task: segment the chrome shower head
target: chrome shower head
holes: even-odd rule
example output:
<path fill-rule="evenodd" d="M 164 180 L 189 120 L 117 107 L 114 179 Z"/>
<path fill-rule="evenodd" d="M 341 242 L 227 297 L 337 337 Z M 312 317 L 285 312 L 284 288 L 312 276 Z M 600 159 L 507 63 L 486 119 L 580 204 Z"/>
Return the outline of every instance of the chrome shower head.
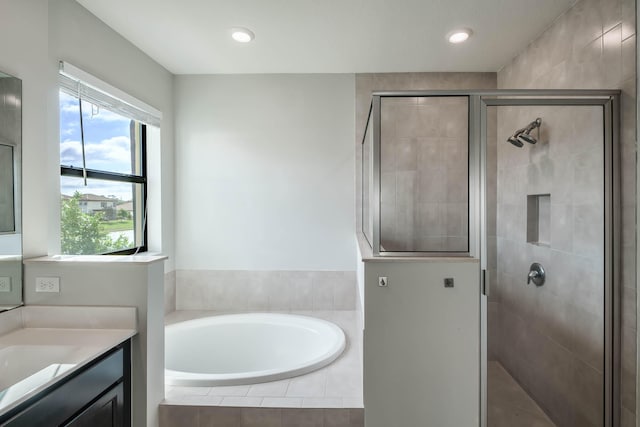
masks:
<path fill-rule="evenodd" d="M 515 146 L 521 148 L 519 147 L 523 147 L 524 144 L 515 136 L 511 136 L 506 140 Z"/>
<path fill-rule="evenodd" d="M 522 140 L 526 142 L 532 144 L 536 144 L 538 140 L 527 132 L 523 132 L 525 133 L 521 133 L 518 137 L 519 140 Z"/>
<path fill-rule="evenodd" d="M 530 134 L 532 130 L 540 127 L 541 123 L 541 118 L 538 118 L 532 122 L 523 129 L 525 130 L 518 135 L 519 139 L 523 140 L 528 143 L 533 144 L 537 143 L 537 138 L 536 138 L 531 135 Z"/>
<path fill-rule="evenodd" d="M 525 142 L 532 144 L 536 144 L 538 139 L 530 134 L 533 129 L 540 127 L 541 123 L 541 118 L 538 118 L 532 122 L 525 127 L 516 131 L 516 132 L 506 140 L 517 147 L 522 147 Z"/>

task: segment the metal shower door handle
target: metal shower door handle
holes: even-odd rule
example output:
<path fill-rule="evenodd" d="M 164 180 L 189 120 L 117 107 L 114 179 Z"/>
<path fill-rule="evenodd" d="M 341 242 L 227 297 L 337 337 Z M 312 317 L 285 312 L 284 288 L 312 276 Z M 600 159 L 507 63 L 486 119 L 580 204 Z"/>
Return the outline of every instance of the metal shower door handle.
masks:
<path fill-rule="evenodd" d="M 530 265 L 530 270 L 527 277 L 527 284 L 531 283 L 531 280 L 537 286 L 541 286 L 544 284 L 546 277 L 545 271 L 542 265 L 538 263 L 534 263 Z"/>

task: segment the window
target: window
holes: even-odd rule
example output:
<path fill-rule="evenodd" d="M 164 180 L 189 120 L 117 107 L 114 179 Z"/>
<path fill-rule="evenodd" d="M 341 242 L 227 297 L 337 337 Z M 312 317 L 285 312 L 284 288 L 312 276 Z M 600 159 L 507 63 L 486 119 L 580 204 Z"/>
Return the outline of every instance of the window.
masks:
<path fill-rule="evenodd" d="M 145 159 L 146 151 L 146 125 L 117 108 L 111 108 L 102 100 L 85 94 L 77 81 L 65 84 L 61 81 L 59 104 L 60 112 L 61 217 L 61 249 L 63 254 L 130 254 L 146 250 L 146 188 L 147 184 Z"/>

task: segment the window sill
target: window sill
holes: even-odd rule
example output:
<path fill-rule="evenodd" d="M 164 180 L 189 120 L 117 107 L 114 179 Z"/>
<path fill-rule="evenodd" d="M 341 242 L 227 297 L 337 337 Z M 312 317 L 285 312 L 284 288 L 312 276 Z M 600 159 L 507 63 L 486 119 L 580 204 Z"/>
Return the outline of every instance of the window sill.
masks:
<path fill-rule="evenodd" d="M 32 258 L 23 260 L 23 264 L 48 263 L 70 263 L 95 264 L 103 264 L 107 263 L 116 264 L 144 265 L 167 260 L 169 256 L 147 252 L 135 255 L 55 255 Z"/>

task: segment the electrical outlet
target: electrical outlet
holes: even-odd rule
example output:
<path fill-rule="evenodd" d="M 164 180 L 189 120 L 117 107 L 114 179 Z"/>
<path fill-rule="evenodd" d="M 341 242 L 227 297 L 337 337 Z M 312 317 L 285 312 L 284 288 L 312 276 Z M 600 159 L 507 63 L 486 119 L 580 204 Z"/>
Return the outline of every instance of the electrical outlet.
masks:
<path fill-rule="evenodd" d="M 57 277 L 37 277 L 36 280 L 36 292 L 47 292 L 60 293 L 60 279 Z"/>
<path fill-rule="evenodd" d="M 11 277 L 0 277 L 0 292 L 11 292 Z"/>

